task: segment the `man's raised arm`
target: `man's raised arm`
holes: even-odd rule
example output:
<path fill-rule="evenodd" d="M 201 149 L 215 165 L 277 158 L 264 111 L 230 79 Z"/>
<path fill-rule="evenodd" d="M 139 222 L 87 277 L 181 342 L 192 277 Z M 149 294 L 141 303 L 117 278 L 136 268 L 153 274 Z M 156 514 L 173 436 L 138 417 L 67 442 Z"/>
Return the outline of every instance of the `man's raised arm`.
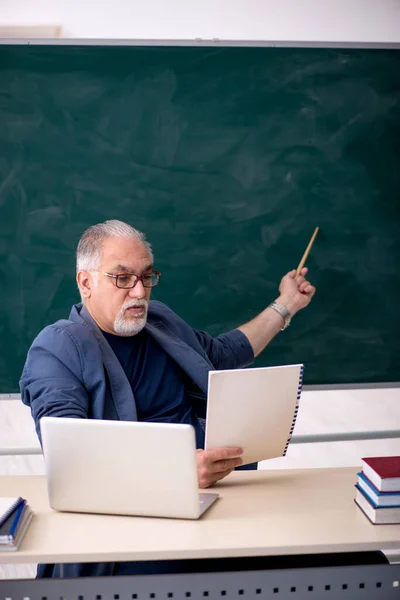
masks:
<path fill-rule="evenodd" d="M 257 316 L 250 321 L 237 328 L 245 334 L 251 345 L 255 356 L 261 353 L 268 344 L 298 311 L 306 307 L 310 302 L 315 292 L 315 287 L 310 284 L 306 277 L 308 269 L 303 267 L 300 275 L 296 277 L 296 270 L 291 271 L 284 276 L 281 281 L 279 287 L 280 296 L 276 300 Z"/>

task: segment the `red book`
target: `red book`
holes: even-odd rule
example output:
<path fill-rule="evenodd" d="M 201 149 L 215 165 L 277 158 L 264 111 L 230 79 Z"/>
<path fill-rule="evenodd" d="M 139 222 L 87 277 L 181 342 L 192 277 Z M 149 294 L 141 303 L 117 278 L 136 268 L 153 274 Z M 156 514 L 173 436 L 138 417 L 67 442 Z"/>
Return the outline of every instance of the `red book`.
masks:
<path fill-rule="evenodd" d="M 362 459 L 362 470 L 365 475 L 378 490 L 384 492 L 400 492 L 400 456 L 386 457 L 370 457 Z"/>

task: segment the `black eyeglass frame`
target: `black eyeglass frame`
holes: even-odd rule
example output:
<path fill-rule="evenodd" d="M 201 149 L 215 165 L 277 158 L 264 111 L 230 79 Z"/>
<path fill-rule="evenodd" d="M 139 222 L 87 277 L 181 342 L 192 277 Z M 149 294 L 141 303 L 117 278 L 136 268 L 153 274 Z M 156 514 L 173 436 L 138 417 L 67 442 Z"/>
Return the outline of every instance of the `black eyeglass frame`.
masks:
<path fill-rule="evenodd" d="M 157 286 L 160 280 L 161 272 L 153 269 L 153 270 L 142 275 L 138 275 L 134 273 L 124 273 L 114 274 L 106 272 L 96 271 L 97 272 L 115 280 L 115 284 L 118 289 L 133 289 L 137 285 L 138 281 L 141 281 L 144 288 L 152 288 Z M 121 277 L 125 277 L 127 276 L 132 276 L 136 278 L 133 285 L 128 286 L 124 286 L 118 285 L 119 279 Z M 144 278 L 150 276 L 156 275 L 157 277 L 156 283 L 153 285 L 145 285 Z"/>

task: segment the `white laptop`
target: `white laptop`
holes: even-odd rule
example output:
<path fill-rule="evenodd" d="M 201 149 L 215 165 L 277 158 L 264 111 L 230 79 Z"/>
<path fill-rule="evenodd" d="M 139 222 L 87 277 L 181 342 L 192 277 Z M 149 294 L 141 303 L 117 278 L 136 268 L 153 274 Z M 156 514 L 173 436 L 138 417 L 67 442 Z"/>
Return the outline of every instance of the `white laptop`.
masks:
<path fill-rule="evenodd" d="M 219 495 L 214 493 L 198 493 L 195 435 L 193 426 L 182 424 L 150 423 L 54 417 L 43 417 L 40 422 L 50 505 L 55 510 L 64 511 L 178 518 L 197 519 L 208 509 Z"/>

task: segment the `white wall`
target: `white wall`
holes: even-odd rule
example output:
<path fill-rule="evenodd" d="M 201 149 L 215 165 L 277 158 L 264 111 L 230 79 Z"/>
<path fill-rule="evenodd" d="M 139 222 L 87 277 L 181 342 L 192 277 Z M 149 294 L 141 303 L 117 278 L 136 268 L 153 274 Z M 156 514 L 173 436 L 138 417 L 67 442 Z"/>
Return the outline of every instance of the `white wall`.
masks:
<path fill-rule="evenodd" d="M 319 434 L 335 434 L 349 432 L 358 432 L 381 431 L 398 429 L 400 421 L 400 388 L 377 389 L 303 390 L 300 402 L 300 408 L 293 436 Z M 400 455 L 400 438 L 345 442 L 290 444 L 286 457 L 264 461 L 259 465 L 262 469 L 310 468 L 353 466 L 360 466 L 362 456 Z M 1 430 L 0 449 L 6 449 L 11 453 L 17 448 L 40 448 L 30 411 L 19 399 L 9 400 L 0 400 L 0 416 Z M 0 456 L 0 475 L 35 474 L 44 474 L 44 469 L 42 455 Z"/>
<path fill-rule="evenodd" d="M 98 0 L 0 0 L 0 26 L 25 26 L 58 25 L 62 27 L 62 36 L 68 38 L 91 38 L 159 40 L 212 40 L 253 41 L 316 42 L 400 43 L 400 0 L 197 0 L 114 0 L 110 2 Z"/>

